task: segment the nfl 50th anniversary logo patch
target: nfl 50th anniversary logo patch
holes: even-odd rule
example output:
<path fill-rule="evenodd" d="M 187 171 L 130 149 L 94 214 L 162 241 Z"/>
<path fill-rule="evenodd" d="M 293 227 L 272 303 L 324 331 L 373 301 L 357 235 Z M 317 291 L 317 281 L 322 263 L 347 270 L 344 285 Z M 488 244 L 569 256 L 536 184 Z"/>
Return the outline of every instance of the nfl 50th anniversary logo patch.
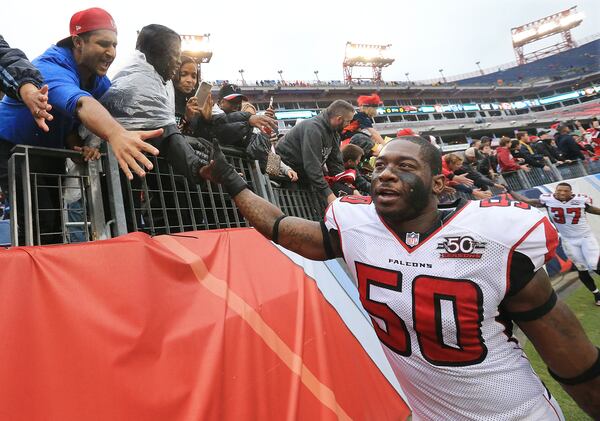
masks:
<path fill-rule="evenodd" d="M 475 241 L 471 236 L 457 236 L 455 237 L 445 237 L 441 243 L 438 243 L 437 250 L 445 250 L 439 254 L 441 258 L 459 258 L 480 259 L 487 243 Z"/>

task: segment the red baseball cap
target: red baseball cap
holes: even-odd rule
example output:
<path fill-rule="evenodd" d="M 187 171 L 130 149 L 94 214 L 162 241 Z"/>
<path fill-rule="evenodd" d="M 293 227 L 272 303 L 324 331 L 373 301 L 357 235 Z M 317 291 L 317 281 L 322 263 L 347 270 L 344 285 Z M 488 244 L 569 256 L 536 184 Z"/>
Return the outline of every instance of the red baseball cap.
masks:
<path fill-rule="evenodd" d="M 117 33 L 117 28 L 113 18 L 105 9 L 97 8 L 91 8 L 77 12 L 71 18 L 69 28 L 70 36 L 58 42 L 57 45 L 68 44 L 72 36 L 75 36 L 80 34 L 97 30 L 110 30 Z"/>
<path fill-rule="evenodd" d="M 415 133 L 412 129 L 408 128 L 403 128 L 398 131 L 396 136 L 398 137 L 407 136 L 414 136 L 415 134 Z"/>

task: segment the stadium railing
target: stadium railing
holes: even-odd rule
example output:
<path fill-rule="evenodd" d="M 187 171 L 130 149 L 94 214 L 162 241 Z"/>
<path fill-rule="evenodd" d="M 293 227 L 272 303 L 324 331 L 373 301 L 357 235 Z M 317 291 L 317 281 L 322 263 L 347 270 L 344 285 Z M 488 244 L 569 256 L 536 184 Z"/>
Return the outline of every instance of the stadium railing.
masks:
<path fill-rule="evenodd" d="M 145 232 L 150 235 L 171 234 L 189 231 L 249 226 L 230 197 L 220 186 L 210 183 L 192 184 L 183 176 L 175 173 L 166 158 L 149 156 L 154 168 L 143 178 L 136 177 L 131 181 L 122 175 L 115 158 L 109 148 L 99 161 L 78 164 L 76 172 L 51 171 L 39 172 L 31 163 L 32 157 L 42 157 L 47 162 L 53 160 L 63 169 L 66 157 L 76 161 L 81 156 L 78 152 L 18 145 L 9 162 L 11 245 L 35 245 L 80 242 L 109 238 L 137 231 Z M 322 219 L 323 211 L 316 192 L 291 182 L 284 185 L 274 183 L 260 171 L 257 161 L 249 159 L 243 151 L 222 147 L 226 158 L 245 179 L 255 193 L 280 207 L 286 214 L 313 220 Z M 73 197 L 72 191 L 79 192 Z"/>
<path fill-rule="evenodd" d="M 102 170 L 100 161 L 77 165 L 77 171 L 66 172 L 64 164 L 66 157 L 76 161 L 82 158 L 79 152 L 21 145 L 17 145 L 8 163 L 12 245 L 31 245 L 65 243 L 73 242 L 76 237 L 80 241 L 89 241 L 104 238 L 107 224 L 105 217 L 100 174 Z M 39 170 L 42 161 L 42 168 L 53 167 L 48 163 L 55 163 L 58 171 Z"/>
<path fill-rule="evenodd" d="M 227 193 L 219 186 L 210 183 L 192 184 L 183 176 L 175 173 L 164 157 L 150 157 L 155 168 L 144 177 L 130 181 L 123 176 L 111 151 L 107 150 L 99 161 L 70 165 L 71 171 L 38 171 L 35 160 L 43 159 L 47 169 L 49 161 L 55 161 L 58 168 L 63 168 L 66 157 L 76 162 L 81 158 L 78 152 L 20 145 L 15 148 L 9 163 L 11 234 L 12 245 L 36 245 L 90 241 L 109 238 L 137 231 L 145 232 L 150 235 L 171 234 L 189 231 L 250 226 Z M 279 207 L 288 215 L 319 221 L 323 215 L 323 209 L 316 192 L 282 180 L 275 182 L 261 172 L 257 161 L 250 159 L 241 151 L 230 148 L 223 148 L 227 159 L 246 180 L 255 193 Z M 559 166 L 549 165 L 549 171 L 539 168 L 502 173 L 497 181 L 517 191 L 562 180 L 600 173 L 600 161 L 577 161 Z M 441 202 L 450 202 L 462 197 L 471 199 L 470 195 L 458 192 L 440 197 Z M 492 186 L 492 195 L 503 191 Z"/>

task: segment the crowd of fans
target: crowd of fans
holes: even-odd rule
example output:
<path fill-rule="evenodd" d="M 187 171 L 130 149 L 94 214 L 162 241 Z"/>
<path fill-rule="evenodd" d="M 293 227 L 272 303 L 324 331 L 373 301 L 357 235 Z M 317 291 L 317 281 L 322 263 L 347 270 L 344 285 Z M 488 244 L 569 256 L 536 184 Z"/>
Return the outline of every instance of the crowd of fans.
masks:
<path fill-rule="evenodd" d="M 376 94 L 358 97 L 358 112 L 348 101 L 336 100 L 317 116 L 296 125 L 284 136 L 278 135 L 274 110 L 270 107 L 260 116 L 237 85 L 222 83 L 215 103 L 210 93 L 200 104 L 198 66 L 193 58 L 181 56 L 181 40 L 176 32 L 162 25 L 148 24 L 139 32 L 135 52 L 130 62 L 109 81 L 106 73 L 116 54 L 117 33 L 113 18 L 103 9 L 93 8 L 76 13 L 71 19 L 69 36 L 54 44 L 31 64 L 21 51 L 9 47 L 0 36 L 0 80 L 2 89 L 7 95 L 0 104 L 0 196 L 1 213 L 7 208 L 8 174 L 7 164 L 13 147 L 18 144 L 71 149 L 81 152 L 83 161 L 99 160 L 102 141 L 109 142 L 125 176 L 134 179 L 132 172 L 141 177 L 153 166 L 144 153 L 164 156 L 176 172 L 183 175 L 192 183 L 203 183 L 200 170 L 208 161 L 212 142 L 245 150 L 275 182 L 289 186 L 309 186 L 318 192 L 324 206 L 342 194 L 370 194 L 370 174 L 379 151 L 390 138 L 381 136 L 373 126 L 373 119 L 382 100 Z M 576 122 L 573 132 L 566 124 L 555 126 L 531 136 L 526 132 L 517 132 L 514 140 L 503 136 L 494 150 L 496 140 L 486 137 L 473 141 L 465 152 L 444 154 L 443 171 L 447 181 L 446 193 L 462 192 L 478 199 L 491 197 L 493 188 L 504 189 L 498 177 L 503 173 L 534 168 L 550 171 L 550 164 L 563 165 L 576 160 L 595 159 L 600 147 L 598 120 L 594 120 L 588 129 Z M 33 171 L 64 174 L 67 167 L 42 161 L 31 163 Z M 55 198 L 42 194 L 38 199 L 40 207 L 60 207 Z M 418 135 L 409 128 L 397 132 L 397 137 Z M 68 173 L 76 173 L 82 161 L 68 165 Z M 39 223 L 53 225 L 56 221 L 47 220 Z M 82 197 L 76 197 L 69 205 L 73 205 Z"/>

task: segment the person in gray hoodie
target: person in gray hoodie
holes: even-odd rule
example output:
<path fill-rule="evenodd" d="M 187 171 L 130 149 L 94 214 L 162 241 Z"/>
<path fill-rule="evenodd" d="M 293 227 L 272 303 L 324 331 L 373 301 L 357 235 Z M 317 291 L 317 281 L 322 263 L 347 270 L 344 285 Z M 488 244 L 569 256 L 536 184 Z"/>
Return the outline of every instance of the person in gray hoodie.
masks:
<path fill-rule="evenodd" d="M 330 203 L 334 200 L 335 196 L 324 177 L 323 165 L 327 165 L 327 170 L 330 175 L 334 175 L 344 171 L 340 146 L 340 134 L 344 127 L 349 124 L 354 115 L 355 109 L 349 102 L 338 100 L 330 104 L 328 108 L 317 116 L 299 123 L 286 134 L 279 142 L 276 147 L 276 153 L 281 157 L 282 161 L 298 173 L 299 181 L 312 186 Z"/>

